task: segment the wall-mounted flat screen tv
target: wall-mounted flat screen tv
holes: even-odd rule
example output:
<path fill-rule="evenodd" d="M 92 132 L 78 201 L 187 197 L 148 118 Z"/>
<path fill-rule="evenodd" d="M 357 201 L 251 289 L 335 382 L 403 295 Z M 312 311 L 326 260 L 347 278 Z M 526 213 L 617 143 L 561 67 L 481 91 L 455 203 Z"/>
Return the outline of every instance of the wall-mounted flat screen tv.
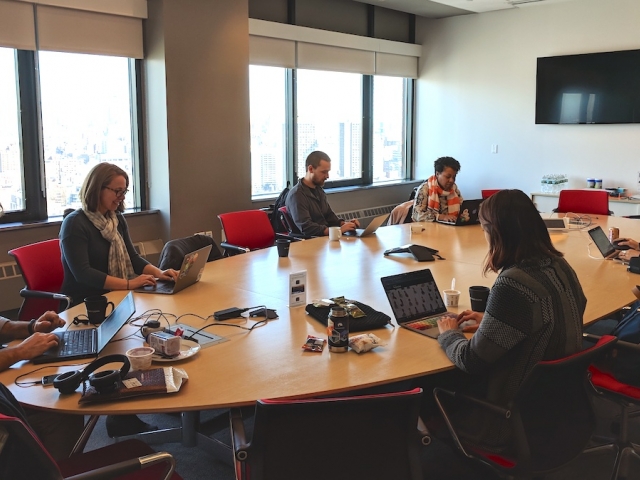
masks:
<path fill-rule="evenodd" d="M 640 50 L 622 51 L 537 58 L 536 111 L 536 124 L 611 124 L 640 123 Z"/>

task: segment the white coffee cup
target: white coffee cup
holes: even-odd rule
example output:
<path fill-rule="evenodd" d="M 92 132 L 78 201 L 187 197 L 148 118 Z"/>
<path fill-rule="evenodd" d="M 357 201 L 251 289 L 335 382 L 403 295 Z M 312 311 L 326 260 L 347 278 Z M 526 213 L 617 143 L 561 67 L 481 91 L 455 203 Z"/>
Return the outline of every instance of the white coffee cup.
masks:
<path fill-rule="evenodd" d="M 329 240 L 332 241 L 337 241 L 341 238 L 342 234 L 340 227 L 335 226 L 337 227 L 329 227 Z"/>
<path fill-rule="evenodd" d="M 424 229 L 421 223 L 412 223 L 410 228 L 412 234 L 421 234 Z"/>
<path fill-rule="evenodd" d="M 156 349 L 149 347 L 137 347 L 135 348 L 129 349 L 126 353 L 131 365 L 131 370 L 146 370 L 150 368 L 152 363 L 152 357 Z"/>
<path fill-rule="evenodd" d="M 448 289 L 443 291 L 444 296 L 444 300 L 446 307 L 457 307 L 459 303 L 460 292 L 461 291 Z"/>

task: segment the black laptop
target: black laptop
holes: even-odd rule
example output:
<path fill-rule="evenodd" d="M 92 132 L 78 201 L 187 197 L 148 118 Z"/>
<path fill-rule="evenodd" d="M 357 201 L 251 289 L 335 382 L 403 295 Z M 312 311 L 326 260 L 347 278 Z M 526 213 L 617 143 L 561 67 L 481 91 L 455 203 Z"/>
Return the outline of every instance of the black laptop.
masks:
<path fill-rule="evenodd" d="M 455 220 L 435 220 L 439 223 L 456 226 L 461 226 L 474 225 L 479 223 L 479 219 L 478 217 L 480 205 L 484 199 L 476 199 L 474 200 L 464 200 L 460 206 L 459 214 Z"/>
<path fill-rule="evenodd" d="M 432 274 L 429 269 L 420 270 L 381 278 L 382 284 L 397 322 L 400 326 L 435 339 L 440 335 L 437 325 L 437 320 L 444 317 L 452 316 L 456 318 L 459 314 L 448 312 Z"/>
<path fill-rule="evenodd" d="M 132 292 L 129 292 L 108 317 L 96 328 L 77 329 L 54 332 L 59 338 L 59 344 L 31 361 L 36 364 L 88 358 L 97 356 L 135 312 L 135 305 Z"/>

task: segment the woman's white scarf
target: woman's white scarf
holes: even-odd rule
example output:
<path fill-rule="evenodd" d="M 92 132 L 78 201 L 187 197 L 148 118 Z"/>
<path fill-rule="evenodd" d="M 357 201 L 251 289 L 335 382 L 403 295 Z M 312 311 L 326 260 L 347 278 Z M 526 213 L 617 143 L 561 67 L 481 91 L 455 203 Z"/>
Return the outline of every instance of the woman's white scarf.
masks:
<path fill-rule="evenodd" d="M 103 237 L 110 242 L 110 247 L 108 261 L 108 274 L 114 277 L 128 279 L 132 278 L 135 274 L 133 267 L 122 236 L 118 230 L 118 220 L 115 212 L 108 210 L 105 216 L 98 212 L 91 212 L 83 209 L 83 211 L 92 223 L 100 232 Z"/>

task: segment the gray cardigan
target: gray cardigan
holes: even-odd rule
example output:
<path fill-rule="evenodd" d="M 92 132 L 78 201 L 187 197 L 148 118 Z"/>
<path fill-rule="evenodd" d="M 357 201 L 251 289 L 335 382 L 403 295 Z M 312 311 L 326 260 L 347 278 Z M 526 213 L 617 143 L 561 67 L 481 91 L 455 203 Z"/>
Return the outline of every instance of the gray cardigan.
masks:
<path fill-rule="evenodd" d="M 340 226 L 342 221 L 333 211 L 329 205 L 326 195 L 322 187 L 311 188 L 304 184 L 302 178 L 290 191 L 287 197 L 285 204 L 293 220 L 301 232 L 306 235 L 313 236 L 320 236 L 324 235 L 324 228 L 332 226 Z"/>

